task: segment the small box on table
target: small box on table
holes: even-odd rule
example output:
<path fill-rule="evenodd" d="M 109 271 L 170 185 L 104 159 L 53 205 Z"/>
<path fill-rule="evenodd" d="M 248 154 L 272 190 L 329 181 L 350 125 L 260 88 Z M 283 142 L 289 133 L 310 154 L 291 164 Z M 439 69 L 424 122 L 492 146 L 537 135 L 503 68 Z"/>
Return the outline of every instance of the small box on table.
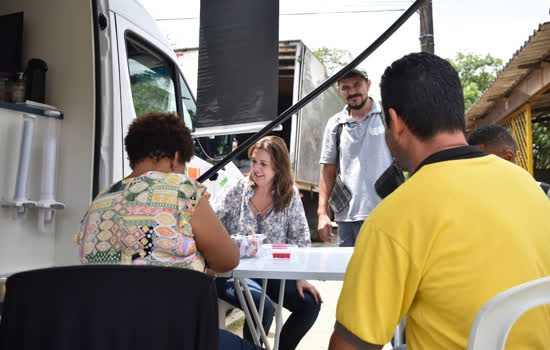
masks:
<path fill-rule="evenodd" d="M 289 246 L 286 244 L 272 244 L 272 257 L 275 258 L 289 258 L 291 257 L 290 250 Z"/>

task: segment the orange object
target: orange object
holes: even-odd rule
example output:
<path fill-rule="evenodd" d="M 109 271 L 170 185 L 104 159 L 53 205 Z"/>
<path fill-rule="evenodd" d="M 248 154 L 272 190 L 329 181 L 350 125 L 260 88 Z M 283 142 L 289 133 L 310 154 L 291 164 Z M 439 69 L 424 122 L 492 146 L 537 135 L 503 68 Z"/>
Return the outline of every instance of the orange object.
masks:
<path fill-rule="evenodd" d="M 196 180 L 200 175 L 200 170 L 201 169 L 197 168 L 188 167 L 187 169 L 187 173 L 188 177 L 194 180 Z"/>

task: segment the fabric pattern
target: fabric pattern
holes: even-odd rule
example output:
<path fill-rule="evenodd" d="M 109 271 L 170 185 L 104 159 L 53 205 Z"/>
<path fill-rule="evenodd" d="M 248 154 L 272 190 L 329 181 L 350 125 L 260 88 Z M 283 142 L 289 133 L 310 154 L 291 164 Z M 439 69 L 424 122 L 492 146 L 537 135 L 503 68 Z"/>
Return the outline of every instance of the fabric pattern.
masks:
<path fill-rule="evenodd" d="M 197 249 L 189 221 L 202 196 L 209 198 L 205 187 L 183 174 L 156 172 L 152 171 L 137 177 L 123 180 L 110 186 L 96 197 L 83 219 L 75 240 L 80 246 L 79 250 L 81 262 L 85 264 L 122 264 L 171 266 L 191 269 L 203 272 L 205 268 L 205 260 Z"/>
<path fill-rule="evenodd" d="M 250 206 L 250 201 L 255 192 L 253 188 L 250 186 L 248 177 L 244 177 L 219 196 L 213 206 L 218 217 L 230 234 L 247 234 L 252 232 L 256 234 L 265 234 L 266 236 L 264 243 L 294 244 L 301 247 L 308 246 L 311 244 L 310 234 L 303 206 L 297 188 L 294 186 L 294 193 L 290 205 L 279 213 L 275 213 L 272 208 L 263 218 L 256 217 L 252 212 Z"/>

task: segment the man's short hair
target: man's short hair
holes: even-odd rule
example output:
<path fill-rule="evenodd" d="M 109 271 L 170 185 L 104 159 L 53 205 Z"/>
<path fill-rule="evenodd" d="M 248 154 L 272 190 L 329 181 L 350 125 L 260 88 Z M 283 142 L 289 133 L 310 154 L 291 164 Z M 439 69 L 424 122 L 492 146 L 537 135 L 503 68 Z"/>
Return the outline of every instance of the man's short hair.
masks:
<path fill-rule="evenodd" d="M 463 90 L 457 73 L 449 62 L 437 56 L 426 53 L 411 53 L 394 62 L 385 71 L 380 82 L 382 104 L 385 112 L 386 125 L 390 126 L 389 108 L 393 108 L 402 119 L 413 134 L 422 140 L 426 140 L 441 132 L 465 131 Z"/>
<path fill-rule="evenodd" d="M 496 146 L 506 146 L 510 147 L 514 154 L 516 153 L 516 143 L 511 134 L 503 126 L 496 124 L 491 124 L 479 128 L 473 131 L 467 138 L 468 144 L 473 145 L 482 145 L 491 147 Z"/>
<path fill-rule="evenodd" d="M 346 73 L 343 77 L 338 80 L 338 84 L 340 84 L 342 80 L 354 77 L 361 77 L 367 81 L 369 80 L 367 72 L 363 70 L 354 68 Z"/>

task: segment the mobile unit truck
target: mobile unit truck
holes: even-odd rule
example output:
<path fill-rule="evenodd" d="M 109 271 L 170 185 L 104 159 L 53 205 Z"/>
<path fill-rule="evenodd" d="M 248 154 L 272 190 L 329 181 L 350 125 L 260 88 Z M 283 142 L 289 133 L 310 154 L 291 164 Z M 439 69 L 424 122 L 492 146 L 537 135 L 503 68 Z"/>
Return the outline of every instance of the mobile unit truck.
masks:
<path fill-rule="evenodd" d="M 0 277 L 19 271 L 50 266 L 78 264 L 79 260 L 73 237 L 85 212 L 94 196 L 109 184 L 129 175 L 130 171 L 124 150 L 123 139 L 129 125 L 136 117 L 151 111 L 174 112 L 182 116 L 191 129 L 195 112 L 195 102 L 177 63 L 175 54 L 149 14 L 138 2 L 131 0 L 1 0 L 0 5 L 0 23 L 12 14 L 23 12 L 21 29 L 12 47 L 3 50 L 20 50 L 21 71 L 30 58 L 42 59 L 47 65 L 43 103 L 52 107 L 26 103 L 0 102 L 0 199 L 2 203 L 0 210 L 1 241 L 0 248 Z M 208 164 L 195 157 L 189 167 L 197 173 Z M 235 167 L 233 176 L 241 176 Z M 230 172 L 233 165 L 229 164 L 225 169 Z"/>
<path fill-rule="evenodd" d="M 344 103 L 334 86 L 332 86 L 299 111 L 270 134 L 282 137 L 289 148 L 291 163 L 296 183 L 302 194 L 302 199 L 312 236 L 317 235 L 317 210 L 320 170 L 319 161 L 325 125 L 330 117 L 343 109 Z M 279 41 L 278 96 L 278 114 L 280 114 L 316 88 L 327 79 L 327 73 L 324 65 L 301 40 Z M 257 123 L 248 129 L 224 125 L 217 130 L 213 124 L 205 133 L 197 129 L 194 136 L 199 136 L 196 149 L 202 159 L 207 159 L 214 163 L 229 152 L 236 146 L 250 137 L 267 123 Z M 195 48 L 175 49 L 181 69 L 187 78 L 192 91 L 196 93 L 197 88 L 199 49 Z M 244 175 L 250 171 L 250 162 L 246 153 L 242 153 L 234 162 Z"/>

